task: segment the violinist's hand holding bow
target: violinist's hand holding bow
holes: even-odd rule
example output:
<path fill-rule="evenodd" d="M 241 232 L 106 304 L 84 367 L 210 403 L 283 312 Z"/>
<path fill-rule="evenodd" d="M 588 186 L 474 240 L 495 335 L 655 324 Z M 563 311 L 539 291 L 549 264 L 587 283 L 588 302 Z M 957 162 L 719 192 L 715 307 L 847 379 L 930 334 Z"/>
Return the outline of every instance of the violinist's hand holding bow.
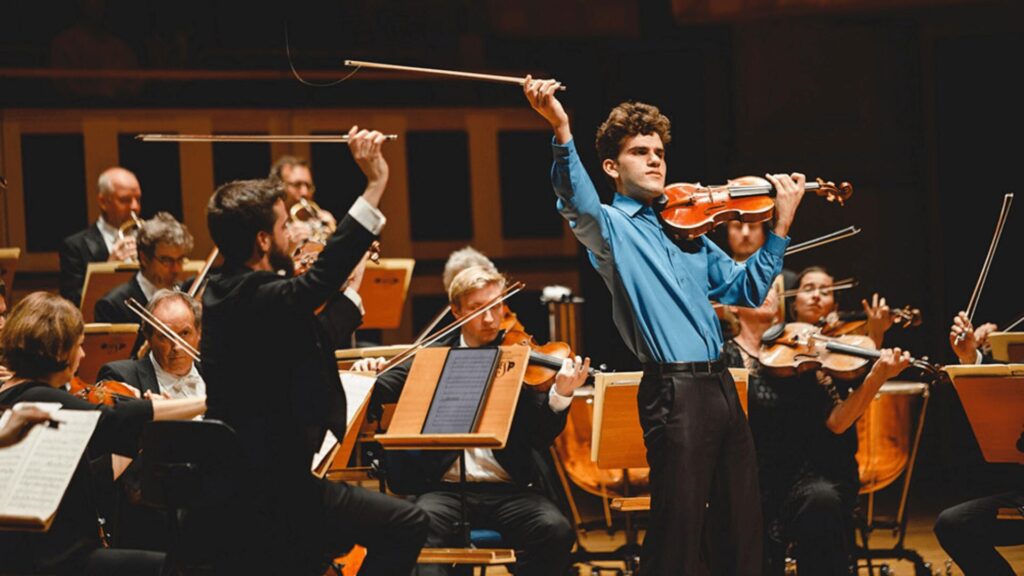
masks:
<path fill-rule="evenodd" d="M 985 323 L 975 329 L 965 311 L 961 311 L 954 319 L 949 335 L 949 339 L 951 347 L 958 358 L 961 364 L 974 364 L 978 362 L 977 350 L 986 344 L 989 334 L 998 329 L 994 323 Z M 959 338 L 962 333 L 964 338 Z"/>
<path fill-rule="evenodd" d="M 587 378 L 590 366 L 590 359 L 589 357 L 584 360 L 579 356 L 575 356 L 575 359 L 569 358 L 564 359 L 563 364 L 561 368 L 556 375 L 555 380 L 555 391 L 560 395 L 564 397 L 569 397 L 573 396 L 574 391 L 582 385 Z"/>
<path fill-rule="evenodd" d="M 349 370 L 355 372 L 366 372 L 375 373 L 382 369 L 387 364 L 387 360 L 382 357 L 377 357 L 373 358 L 364 358 L 357 361 L 351 366 Z"/>
<path fill-rule="evenodd" d="M 382 153 L 382 145 L 386 139 L 382 132 L 360 129 L 354 125 L 348 132 L 348 144 L 353 158 L 368 180 L 367 185 L 362 197 L 374 207 L 378 207 L 389 177 L 389 167 Z"/>
<path fill-rule="evenodd" d="M 555 133 L 556 141 L 560 144 L 567 144 L 572 138 L 568 116 L 559 100 L 554 95 L 562 84 L 554 79 L 544 80 L 536 80 L 527 74 L 523 87 L 524 93 L 532 108 L 548 121 Z"/>
<path fill-rule="evenodd" d="M 776 191 L 775 203 L 776 211 L 776 221 L 774 233 L 783 238 L 788 235 L 788 231 L 794 219 L 797 208 L 801 201 L 805 191 L 806 176 L 800 172 L 790 174 L 766 174 L 766 178 L 771 182 Z"/>
<path fill-rule="evenodd" d="M 24 406 L 12 411 L 7 421 L 0 430 L 0 447 L 10 446 L 19 442 L 24 439 L 36 424 L 44 423 L 50 421 L 50 414 L 38 408 Z"/>
<path fill-rule="evenodd" d="M 884 297 L 880 297 L 878 293 L 874 293 L 870 305 L 866 299 L 862 299 L 862 305 L 866 314 L 867 322 L 867 331 L 868 335 L 875 343 L 876 347 L 881 347 L 884 337 L 885 332 L 889 330 L 894 323 L 894 319 Z"/>

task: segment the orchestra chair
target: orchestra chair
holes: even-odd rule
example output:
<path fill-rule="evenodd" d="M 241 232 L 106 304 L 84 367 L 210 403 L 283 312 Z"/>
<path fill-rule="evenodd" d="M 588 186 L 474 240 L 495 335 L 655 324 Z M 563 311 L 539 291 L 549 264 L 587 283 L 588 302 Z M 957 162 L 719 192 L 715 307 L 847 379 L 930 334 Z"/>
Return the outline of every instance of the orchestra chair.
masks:
<path fill-rule="evenodd" d="M 244 534 L 243 528 L 246 524 L 245 497 L 239 495 L 245 485 L 242 445 L 233 428 L 217 420 L 148 421 L 143 428 L 141 448 L 141 496 L 144 504 L 166 511 L 169 523 L 170 539 L 164 573 L 173 575 L 184 574 L 215 574 L 214 561 L 224 554 L 225 549 L 218 535 Z"/>

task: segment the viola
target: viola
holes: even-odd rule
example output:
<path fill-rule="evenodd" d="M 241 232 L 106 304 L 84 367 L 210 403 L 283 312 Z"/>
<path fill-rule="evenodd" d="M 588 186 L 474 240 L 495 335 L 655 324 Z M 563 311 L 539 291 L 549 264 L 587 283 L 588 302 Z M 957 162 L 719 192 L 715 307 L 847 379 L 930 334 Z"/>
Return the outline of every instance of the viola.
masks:
<path fill-rule="evenodd" d="M 520 330 L 510 330 L 503 336 L 502 345 L 509 346 L 526 346 L 530 348 L 529 361 L 523 380 L 524 384 L 533 389 L 544 392 L 548 391 L 554 383 L 556 375 L 561 368 L 565 359 L 573 357 L 573 352 L 570 346 L 565 342 L 553 341 L 543 345 L 538 344 L 532 336 Z M 588 373 L 592 376 L 597 372 L 591 368 Z"/>
<path fill-rule="evenodd" d="M 821 320 L 822 333 L 829 336 L 840 336 L 846 334 L 865 334 L 867 329 L 867 315 L 864 310 L 848 312 L 832 312 Z M 893 321 L 893 325 L 903 328 L 916 327 L 922 324 L 922 315 L 920 309 L 908 306 L 902 308 L 890 310 L 889 314 Z"/>
<path fill-rule="evenodd" d="M 141 395 L 138 389 L 123 382 L 112 380 L 105 380 L 90 385 L 76 375 L 69 381 L 69 392 L 75 396 L 94 404 L 114 406 L 118 401 L 139 399 Z"/>
<path fill-rule="evenodd" d="M 663 196 L 655 200 L 654 208 L 659 211 L 664 230 L 673 238 L 691 240 L 708 232 L 720 224 L 733 220 L 752 223 L 770 220 L 775 214 L 774 187 L 767 179 L 753 176 L 746 176 L 730 180 L 724 185 L 705 186 L 698 183 L 676 183 L 666 186 Z M 815 182 L 806 182 L 805 189 L 841 205 L 853 194 L 853 186 L 845 181 L 836 186 L 833 182 L 818 178 Z"/>
<path fill-rule="evenodd" d="M 786 324 L 776 324 L 763 333 L 760 357 L 761 367 L 769 374 L 782 377 L 792 376 L 819 369 L 840 380 L 854 380 L 867 372 L 869 361 L 879 359 L 880 353 L 869 336 L 850 334 L 839 336 L 829 336 L 822 333 L 820 327 L 806 323 L 795 322 Z M 938 368 L 923 359 L 911 358 L 911 365 L 930 373 L 938 372 Z"/>

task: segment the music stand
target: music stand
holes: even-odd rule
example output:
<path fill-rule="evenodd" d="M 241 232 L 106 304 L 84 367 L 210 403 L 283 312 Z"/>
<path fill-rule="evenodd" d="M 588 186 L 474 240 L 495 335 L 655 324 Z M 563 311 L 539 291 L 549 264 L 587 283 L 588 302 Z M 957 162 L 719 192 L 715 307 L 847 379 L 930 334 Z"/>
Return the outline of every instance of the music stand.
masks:
<path fill-rule="evenodd" d="M 992 463 L 1009 463 L 1024 464 L 1024 453 L 1017 450 L 1016 444 L 1024 428 L 1024 364 L 994 364 L 990 365 L 953 365 L 942 368 L 949 374 L 966 413 L 985 460 Z"/>
<path fill-rule="evenodd" d="M 108 362 L 127 359 L 131 357 L 131 350 L 135 342 L 139 329 L 139 324 L 129 323 L 120 324 L 98 323 L 85 324 L 84 333 L 83 349 L 86 354 L 79 364 L 77 376 L 87 383 L 93 383 L 101 367 Z"/>
<path fill-rule="evenodd" d="M 422 349 L 415 357 L 387 432 L 374 437 L 386 449 L 459 450 L 460 488 L 465 484 L 465 449 L 477 447 L 497 450 L 505 447 L 515 413 L 528 360 L 529 349 L 522 346 L 500 346 L 497 370 L 482 406 L 475 430 L 468 433 L 425 434 L 421 432 L 430 409 L 449 350 L 441 347 Z M 489 564 L 515 562 L 514 551 L 499 549 L 470 550 L 469 527 L 467 520 L 463 493 L 461 530 L 464 549 L 426 549 L 420 556 L 420 563 L 448 563 Z"/>
<path fill-rule="evenodd" d="M 358 292 L 363 300 L 365 314 L 360 329 L 394 329 L 400 327 L 404 304 L 406 300 L 414 266 L 416 260 L 409 258 L 381 258 L 379 264 L 367 262 L 361 284 Z"/>
<path fill-rule="evenodd" d="M 95 320 L 94 312 L 95 304 L 114 288 L 131 280 L 140 268 L 138 262 L 93 262 L 88 263 L 82 291 L 80 306 L 84 322 L 89 323 Z M 200 273 L 204 265 L 204 260 L 190 260 L 183 265 L 183 271 L 194 275 Z"/>
<path fill-rule="evenodd" d="M 10 304 L 12 292 L 13 281 L 20 257 L 21 249 L 16 247 L 10 247 L 6 248 L 0 248 L 0 278 L 4 283 L 6 287 L 8 304 Z"/>
<path fill-rule="evenodd" d="M 1024 332 L 994 332 L 989 335 L 988 341 L 992 352 L 992 358 L 998 362 L 1013 363 L 1020 363 L 1024 362 Z"/>

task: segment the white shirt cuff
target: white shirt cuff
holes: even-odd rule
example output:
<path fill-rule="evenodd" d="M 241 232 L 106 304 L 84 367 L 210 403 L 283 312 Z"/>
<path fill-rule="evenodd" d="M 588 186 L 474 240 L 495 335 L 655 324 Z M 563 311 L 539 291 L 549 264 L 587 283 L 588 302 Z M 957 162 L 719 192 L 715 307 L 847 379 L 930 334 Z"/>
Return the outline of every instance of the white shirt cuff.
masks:
<path fill-rule="evenodd" d="M 558 413 L 564 411 L 571 405 L 573 398 L 572 396 L 563 396 L 556 391 L 556 388 L 553 384 L 549 391 L 549 396 L 548 403 L 553 412 Z"/>
<path fill-rule="evenodd" d="M 348 212 L 352 217 L 374 235 L 379 235 L 386 222 L 386 219 L 382 212 L 368 203 L 361 195 L 356 200 Z"/>
<path fill-rule="evenodd" d="M 363 304 L 362 299 L 360 295 L 356 290 L 351 287 L 346 287 L 343 293 L 346 297 L 352 301 L 357 307 L 362 315 L 365 315 L 365 310 Z"/>

